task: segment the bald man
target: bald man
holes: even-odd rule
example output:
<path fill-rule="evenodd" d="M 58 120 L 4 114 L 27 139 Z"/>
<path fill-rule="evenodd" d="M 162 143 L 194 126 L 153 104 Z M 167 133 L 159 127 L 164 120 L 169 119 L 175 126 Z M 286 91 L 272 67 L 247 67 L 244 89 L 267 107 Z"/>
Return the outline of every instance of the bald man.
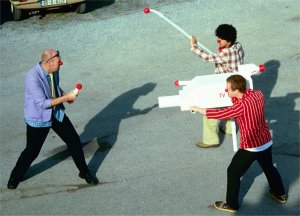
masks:
<path fill-rule="evenodd" d="M 85 179 L 88 184 L 98 184 L 98 179 L 90 174 L 85 160 L 81 143 L 79 136 L 71 122 L 65 113 L 64 102 L 71 103 L 75 101 L 78 95 L 71 91 L 66 93 L 59 87 L 59 70 L 63 63 L 58 51 L 48 49 L 44 51 L 42 55 L 41 62 L 36 65 L 27 72 L 24 79 L 25 90 L 24 93 L 24 117 L 27 129 L 26 147 L 19 157 L 15 166 L 12 171 L 7 185 L 8 189 L 16 189 L 18 185 L 34 160 L 37 158 L 50 129 L 53 129 L 66 144 L 75 163 L 79 171 L 79 177 Z"/>

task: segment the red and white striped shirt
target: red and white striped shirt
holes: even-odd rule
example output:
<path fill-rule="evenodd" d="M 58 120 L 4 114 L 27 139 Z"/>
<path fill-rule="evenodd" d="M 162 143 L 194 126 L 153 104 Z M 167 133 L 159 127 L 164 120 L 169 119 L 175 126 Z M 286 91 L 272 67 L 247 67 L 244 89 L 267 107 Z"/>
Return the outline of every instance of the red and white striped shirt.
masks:
<path fill-rule="evenodd" d="M 206 53 L 196 45 L 191 48 L 191 51 L 207 62 L 211 62 L 215 63 L 215 73 L 219 74 L 220 73 L 238 72 L 238 65 L 243 64 L 244 64 L 244 52 L 241 44 L 237 42 L 230 47 L 221 49 L 219 53 L 217 54 L 208 54 Z"/>
<path fill-rule="evenodd" d="M 260 91 L 247 90 L 242 99 L 233 100 L 233 106 L 223 109 L 207 109 L 206 114 L 208 118 L 219 119 L 224 119 L 235 118 L 240 130 L 240 149 L 255 148 L 265 144 L 272 140 L 271 135 L 265 120 L 264 109 L 264 98 L 262 92 Z"/>

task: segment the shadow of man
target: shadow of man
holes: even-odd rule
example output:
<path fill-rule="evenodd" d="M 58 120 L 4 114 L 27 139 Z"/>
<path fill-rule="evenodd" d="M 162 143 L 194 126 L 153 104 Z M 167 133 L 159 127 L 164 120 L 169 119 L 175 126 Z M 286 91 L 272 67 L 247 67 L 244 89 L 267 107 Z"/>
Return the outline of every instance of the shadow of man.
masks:
<path fill-rule="evenodd" d="M 157 104 L 142 110 L 133 108 L 134 103 L 137 101 L 140 96 L 144 96 L 151 92 L 155 88 L 156 84 L 152 83 L 148 83 L 144 85 L 128 91 L 121 95 L 116 98 L 110 103 L 93 118 L 87 123 L 82 134 L 80 136 L 82 140 L 90 140 L 83 142 L 83 145 L 91 145 L 98 146 L 93 156 L 88 165 L 89 168 L 92 174 L 96 174 L 103 161 L 108 154 L 112 146 L 116 143 L 118 136 L 120 123 L 124 119 L 139 115 L 143 115 L 148 113 L 154 108 L 158 106 Z"/>
<path fill-rule="evenodd" d="M 271 130 L 273 143 L 272 148 L 273 155 L 277 154 L 295 156 L 299 157 L 299 111 L 295 111 L 295 101 L 300 95 L 299 93 L 289 93 L 283 97 L 271 97 L 272 90 L 277 82 L 280 64 L 279 60 L 270 60 L 264 64 L 265 66 L 265 72 L 258 76 L 252 77 L 255 89 L 259 89 L 263 92 L 265 99 L 265 116 L 270 130 Z M 241 182 L 241 187 L 240 198 L 243 199 L 249 190 L 255 179 L 258 175 L 259 176 L 263 171 L 256 161 L 246 173 Z M 299 166 L 292 168 L 293 172 L 290 172 L 284 169 L 280 169 L 281 166 L 285 166 L 284 160 L 276 165 L 281 174 L 285 187 L 287 193 L 290 186 L 289 185 L 298 178 L 299 172 Z M 283 88 L 283 86 L 279 86 L 279 88 Z"/>
<path fill-rule="evenodd" d="M 143 110 L 134 109 L 133 106 L 140 96 L 144 96 L 150 93 L 156 87 L 156 83 L 148 83 L 128 91 L 117 97 L 93 118 L 87 123 L 82 134 L 80 136 L 82 140 L 86 140 L 83 144 L 85 154 L 87 148 L 92 148 L 95 152 L 88 165 L 92 175 L 95 175 L 104 159 L 109 152 L 109 149 L 114 145 L 117 140 L 120 122 L 124 119 L 138 115 L 146 114 L 159 105 L 156 104 Z M 60 146 L 52 151 L 52 155 L 38 163 L 30 167 L 23 179 L 24 180 L 28 179 L 56 165 L 70 156 L 68 149 L 64 146 Z"/>

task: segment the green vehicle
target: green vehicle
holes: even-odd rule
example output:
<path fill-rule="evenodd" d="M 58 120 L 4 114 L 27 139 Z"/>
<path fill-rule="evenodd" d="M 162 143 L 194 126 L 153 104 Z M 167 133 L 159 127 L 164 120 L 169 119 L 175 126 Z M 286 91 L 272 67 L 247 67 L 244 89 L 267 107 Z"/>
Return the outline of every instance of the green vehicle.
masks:
<path fill-rule="evenodd" d="M 75 11 L 80 14 L 85 13 L 86 9 L 86 0 L 10 0 L 12 16 L 14 21 L 18 21 L 22 19 L 24 17 L 25 13 L 31 10 L 45 10 L 58 8 L 63 7 L 69 5 L 74 5 L 75 7 Z"/>

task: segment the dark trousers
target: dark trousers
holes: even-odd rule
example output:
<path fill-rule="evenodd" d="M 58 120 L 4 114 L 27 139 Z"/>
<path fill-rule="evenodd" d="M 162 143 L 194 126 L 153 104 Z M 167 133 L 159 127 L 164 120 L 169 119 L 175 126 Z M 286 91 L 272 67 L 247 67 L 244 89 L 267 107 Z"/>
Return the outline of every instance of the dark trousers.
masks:
<path fill-rule="evenodd" d="M 267 149 L 263 151 L 259 152 L 251 152 L 241 149 L 235 154 L 227 170 L 227 188 L 226 201 L 229 206 L 235 209 L 239 209 L 238 198 L 240 187 L 240 178 L 243 176 L 254 161 L 257 160 L 259 164 L 262 168 L 268 181 L 271 191 L 278 195 L 284 195 L 285 192 L 281 177 L 278 171 L 274 166 L 272 160 L 272 146 Z"/>
<path fill-rule="evenodd" d="M 50 127 L 42 128 L 37 128 L 27 125 L 27 140 L 26 147 L 19 157 L 15 166 L 11 174 L 10 178 L 14 178 L 21 181 L 23 177 L 29 168 L 32 163 L 37 157 L 39 154 L 45 140 L 49 132 Z M 60 122 L 53 117 L 52 118 L 52 128 L 66 144 L 75 163 L 77 167 L 82 174 L 86 174 L 89 172 L 87 165 L 85 161 L 84 155 L 80 139 L 75 129 L 67 116 L 65 115 L 63 120 L 64 121 Z"/>

